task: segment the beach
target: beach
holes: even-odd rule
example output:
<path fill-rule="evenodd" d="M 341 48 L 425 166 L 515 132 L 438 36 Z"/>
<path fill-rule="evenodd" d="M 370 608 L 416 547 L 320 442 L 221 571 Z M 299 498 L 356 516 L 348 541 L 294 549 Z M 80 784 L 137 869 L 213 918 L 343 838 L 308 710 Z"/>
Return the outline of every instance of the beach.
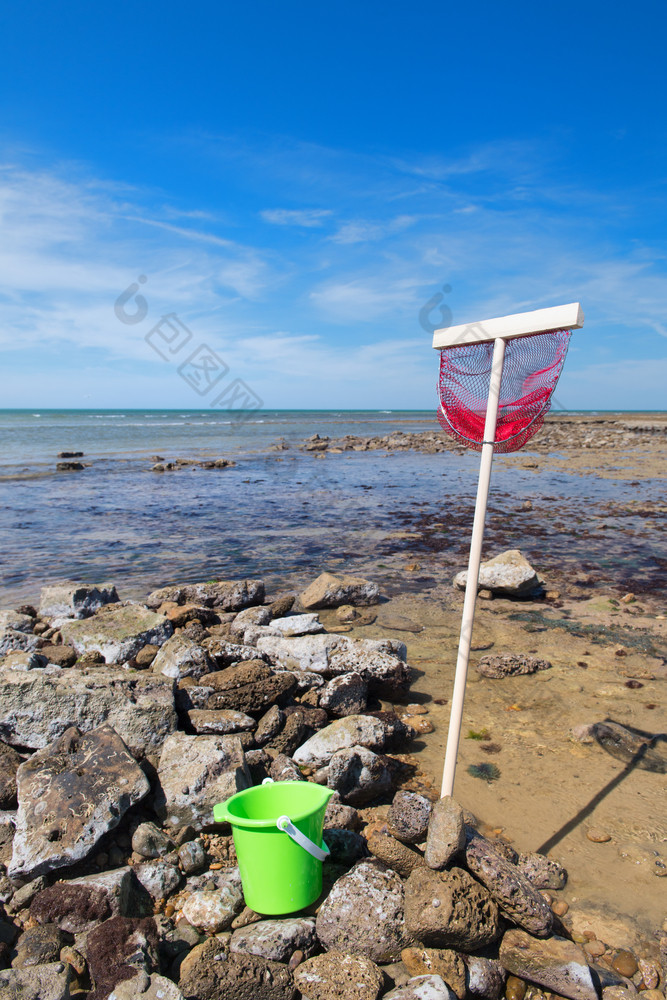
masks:
<path fill-rule="evenodd" d="M 201 417 L 162 414 L 134 419 L 129 412 L 113 420 L 65 416 L 44 435 L 34 429 L 43 417 L 18 417 L 0 475 L 3 538 L 1 607 L 39 606 L 40 590 L 66 578 L 87 585 L 113 583 L 119 600 L 144 602 L 151 591 L 205 581 L 261 579 L 267 603 L 300 594 L 323 572 L 353 575 L 376 584 L 379 596 L 344 618 L 335 606 L 317 611 L 325 633 L 365 641 L 404 643 L 412 680 L 408 689 L 378 693 L 377 709 L 408 720 L 414 736 L 401 747 L 406 771 L 400 786 L 434 801 L 439 795 L 463 596 L 452 578 L 466 568 L 479 457 L 445 436 L 431 414 L 277 414 L 254 427 L 234 428 L 227 439 Z M 667 505 L 665 501 L 667 414 L 553 414 L 523 451 L 495 458 L 483 558 L 519 549 L 540 580 L 529 595 L 509 596 L 483 591 L 478 600 L 454 796 L 484 835 L 501 840 L 519 852 L 546 852 L 568 871 L 567 885 L 550 894 L 575 937 L 654 957 L 665 934 L 664 877 L 667 873 L 665 690 L 667 682 Z M 485 675 L 483 662 L 502 657 L 541 664 L 532 672 Z M 372 819 L 381 828 L 390 798 Z M 57 459 L 66 450 L 84 455 Z"/>

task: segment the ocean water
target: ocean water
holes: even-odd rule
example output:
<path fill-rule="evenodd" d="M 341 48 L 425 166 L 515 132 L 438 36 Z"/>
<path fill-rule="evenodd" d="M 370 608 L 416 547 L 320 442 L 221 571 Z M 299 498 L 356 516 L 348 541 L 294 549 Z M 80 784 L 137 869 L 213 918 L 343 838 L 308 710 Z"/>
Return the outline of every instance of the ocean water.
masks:
<path fill-rule="evenodd" d="M 164 583 L 260 576 L 271 590 L 303 585 L 324 569 L 373 574 L 388 593 L 408 587 L 426 589 L 465 565 L 480 457 L 475 453 L 349 452 L 320 459 L 300 447 L 311 434 L 370 436 L 438 428 L 434 412 L 266 411 L 238 425 L 225 414 L 197 411 L 42 411 L 0 411 L 0 607 L 38 599 L 41 584 L 60 579 L 116 583 L 121 597 L 139 597 Z M 555 472 L 535 473 L 506 466 L 499 459 L 494 465 L 485 554 L 517 546 L 544 565 L 593 570 L 621 585 L 638 590 L 658 585 L 661 569 L 649 525 L 632 484 Z M 236 466 L 222 470 L 187 467 L 164 473 L 151 471 L 155 454 L 165 459 L 231 457 Z M 76 472 L 56 472 L 59 451 L 83 451 L 86 469 Z M 646 483 L 641 503 L 660 502 L 665 484 Z M 516 497 L 535 500 L 536 516 L 516 518 Z M 423 573 L 405 573 L 405 564 L 414 557 L 429 565 Z M 280 438 L 289 445 L 285 451 L 271 448 Z"/>

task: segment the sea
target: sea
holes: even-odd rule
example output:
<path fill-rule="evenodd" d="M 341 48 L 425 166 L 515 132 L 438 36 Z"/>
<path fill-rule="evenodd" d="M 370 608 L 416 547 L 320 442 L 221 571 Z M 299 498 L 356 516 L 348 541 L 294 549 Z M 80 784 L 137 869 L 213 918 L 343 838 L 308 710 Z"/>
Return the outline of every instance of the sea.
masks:
<path fill-rule="evenodd" d="M 476 452 L 427 454 L 415 452 L 351 451 L 319 458 L 302 445 L 313 434 L 338 438 L 348 434 L 364 437 L 439 429 L 434 411 L 334 411 L 266 410 L 236 420 L 227 413 L 191 410 L 44 410 L 0 410 L 0 608 L 37 602 L 41 585 L 59 580 L 115 583 L 121 598 L 139 598 L 160 585 L 218 579 L 263 578 L 270 593 L 303 586 L 324 570 L 372 574 L 389 593 L 406 588 L 427 589 L 465 566 L 480 458 Z M 621 585 L 649 588 L 657 581 L 652 541 L 637 504 L 637 488 L 626 481 L 570 475 L 564 470 L 535 472 L 495 462 L 489 508 L 488 546 L 518 547 L 544 562 L 607 573 Z M 227 458 L 236 464 L 222 470 L 187 466 L 159 473 L 152 466 L 178 459 Z M 537 531 L 535 520 L 515 518 L 518 497 L 550 508 Z M 83 452 L 81 471 L 57 471 L 58 453 Z M 650 481 L 642 485 L 642 502 L 660 502 L 665 484 Z M 438 545 L 425 542 L 430 526 L 438 524 Z M 428 562 L 428 572 L 406 571 L 407 563 Z M 622 541 L 629 531 L 634 536 L 631 551 Z M 605 531 L 593 530 L 602 517 Z"/>

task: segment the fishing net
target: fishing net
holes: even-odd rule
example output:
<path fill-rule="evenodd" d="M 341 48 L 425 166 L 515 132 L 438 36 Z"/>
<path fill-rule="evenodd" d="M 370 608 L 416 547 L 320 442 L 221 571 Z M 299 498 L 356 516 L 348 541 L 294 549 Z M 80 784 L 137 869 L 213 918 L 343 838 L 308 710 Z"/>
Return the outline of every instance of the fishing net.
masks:
<path fill-rule="evenodd" d="M 506 340 L 494 449 L 494 453 L 507 453 L 520 449 L 541 427 L 564 363 L 570 336 L 570 330 L 559 330 Z M 492 362 L 493 341 L 452 347 L 441 350 L 438 419 L 445 432 L 469 448 L 481 451 L 483 439 Z"/>

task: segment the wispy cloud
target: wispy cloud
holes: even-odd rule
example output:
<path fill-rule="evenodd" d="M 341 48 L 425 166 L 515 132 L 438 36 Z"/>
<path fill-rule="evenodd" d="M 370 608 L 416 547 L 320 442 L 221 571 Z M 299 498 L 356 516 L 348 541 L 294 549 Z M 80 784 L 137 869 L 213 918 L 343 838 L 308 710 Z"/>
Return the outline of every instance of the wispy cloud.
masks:
<path fill-rule="evenodd" d="M 307 228 L 320 228 L 332 214 L 331 210 L 323 209 L 304 209 L 300 210 L 280 209 L 266 209 L 259 214 L 266 221 L 272 224 L 282 226 L 293 226 Z"/>

